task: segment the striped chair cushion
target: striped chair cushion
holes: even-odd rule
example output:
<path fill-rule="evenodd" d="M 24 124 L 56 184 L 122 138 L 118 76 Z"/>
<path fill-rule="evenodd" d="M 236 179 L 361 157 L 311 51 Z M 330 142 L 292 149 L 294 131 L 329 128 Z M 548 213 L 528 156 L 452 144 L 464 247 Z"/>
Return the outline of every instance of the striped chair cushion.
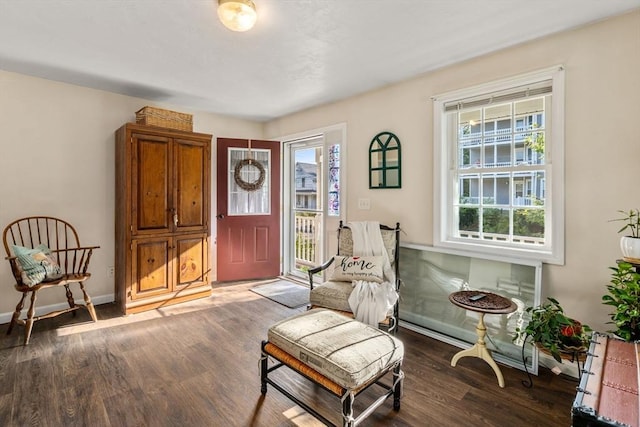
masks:
<path fill-rule="evenodd" d="M 276 323 L 268 330 L 268 341 L 343 387 L 351 390 L 356 389 L 376 377 L 387 368 L 402 360 L 404 351 L 402 342 L 383 331 L 325 309 L 314 309 Z"/>

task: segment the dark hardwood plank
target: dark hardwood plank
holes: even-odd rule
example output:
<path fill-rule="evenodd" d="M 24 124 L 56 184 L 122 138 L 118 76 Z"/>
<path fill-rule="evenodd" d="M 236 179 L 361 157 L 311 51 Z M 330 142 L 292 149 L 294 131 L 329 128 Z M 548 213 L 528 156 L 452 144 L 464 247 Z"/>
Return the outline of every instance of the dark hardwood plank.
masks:
<path fill-rule="evenodd" d="M 12 405 L 13 397 L 11 393 L 6 394 L 0 394 L 0 425 L 4 426 L 8 426 L 12 424 L 12 409 L 11 411 Z M 13 382 L 10 383 L 13 385 Z"/>
<path fill-rule="evenodd" d="M 4 335 L 7 325 L 0 329 L 0 425 L 7 426 L 219 426 L 317 426 L 322 425 L 270 386 L 262 397 L 258 367 L 261 340 L 265 339 L 268 327 L 275 322 L 305 309 L 290 309 L 250 292 L 248 284 L 215 285 L 212 297 L 134 315 L 123 317 L 114 303 L 96 307 L 100 321 L 94 324 L 85 311 L 36 322 L 29 347 L 22 347 L 22 328 L 18 326 L 11 336 Z M 479 359 L 463 358 L 455 369 L 450 366 L 450 359 L 459 349 L 402 328 L 397 335 L 405 344 L 404 370 L 406 375 L 401 410 L 395 413 L 389 400 L 364 422 L 363 426 L 494 426 L 529 425 L 540 427 L 570 425 L 570 412 L 577 383 L 575 379 L 557 376 L 542 368 L 531 389 L 522 387 L 524 372 L 501 365 L 507 388 L 499 388 L 494 374 L 487 364 Z M 284 384 L 335 422 L 339 421 L 340 403 L 338 399 L 283 367 L 274 373 Z M 379 390 L 366 390 L 355 402 L 356 413 L 375 398 Z"/>

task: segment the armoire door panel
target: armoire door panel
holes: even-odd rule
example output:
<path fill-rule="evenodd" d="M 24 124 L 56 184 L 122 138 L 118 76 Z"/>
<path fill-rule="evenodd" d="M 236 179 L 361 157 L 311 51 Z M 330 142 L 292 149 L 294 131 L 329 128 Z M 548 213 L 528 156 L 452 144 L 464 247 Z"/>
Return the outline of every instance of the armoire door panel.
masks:
<path fill-rule="evenodd" d="M 202 230 L 205 225 L 208 193 L 208 173 L 206 166 L 206 159 L 207 151 L 205 145 L 185 142 L 180 140 L 176 140 L 176 200 L 176 229 L 181 231 L 192 230 Z"/>
<path fill-rule="evenodd" d="M 133 257 L 133 266 L 132 271 L 133 275 L 132 298 L 147 297 L 151 295 L 165 293 L 171 291 L 171 243 L 170 239 L 139 240 L 134 241 L 132 245 Z"/>
<path fill-rule="evenodd" d="M 208 282 L 207 262 L 208 256 L 208 240 L 206 235 L 197 235 L 195 236 L 185 236 L 175 238 L 176 256 L 177 262 L 177 286 L 184 286 L 196 282 Z"/>
<path fill-rule="evenodd" d="M 134 191 L 137 196 L 136 211 L 136 225 L 137 231 L 150 232 L 169 230 L 170 197 L 169 189 L 170 175 L 170 159 L 169 140 L 165 138 L 161 139 L 147 139 L 139 137 L 135 139 L 137 148 L 137 161 L 134 172 Z"/>

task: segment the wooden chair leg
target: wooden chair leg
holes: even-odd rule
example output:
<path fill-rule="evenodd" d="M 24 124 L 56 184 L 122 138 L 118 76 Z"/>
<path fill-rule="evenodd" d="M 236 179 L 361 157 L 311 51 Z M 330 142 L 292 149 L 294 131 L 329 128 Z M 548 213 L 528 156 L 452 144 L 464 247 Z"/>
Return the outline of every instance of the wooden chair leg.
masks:
<path fill-rule="evenodd" d="M 10 335 L 14 326 L 19 318 L 24 305 L 24 302 L 26 297 L 26 293 L 23 292 L 20 300 L 16 307 L 16 308 L 12 316 L 12 318 L 7 331 L 7 335 Z"/>
<path fill-rule="evenodd" d="M 67 284 L 63 286 L 65 287 L 65 292 L 67 299 L 68 304 L 70 308 L 74 308 L 75 306 L 75 302 L 69 285 Z M 72 311 L 72 316 L 75 317 L 76 315 L 76 311 Z"/>
<path fill-rule="evenodd" d="M 73 296 L 73 295 L 70 289 L 70 287 L 67 283 L 67 285 L 64 285 L 65 289 L 65 292 L 70 309 L 71 307 L 72 309 L 75 305 L 75 302 Z"/>
<path fill-rule="evenodd" d="M 94 322 L 97 322 L 97 317 L 94 306 L 93 305 L 90 297 L 86 291 L 83 282 L 78 282 L 80 286 L 81 290 L 83 294 L 86 307 L 91 317 Z"/>
<path fill-rule="evenodd" d="M 29 309 L 27 314 L 27 318 L 25 322 L 25 332 L 24 345 L 28 345 L 30 338 L 33 325 L 34 321 L 35 310 L 36 292 L 32 290 L 31 295 L 31 301 Z"/>

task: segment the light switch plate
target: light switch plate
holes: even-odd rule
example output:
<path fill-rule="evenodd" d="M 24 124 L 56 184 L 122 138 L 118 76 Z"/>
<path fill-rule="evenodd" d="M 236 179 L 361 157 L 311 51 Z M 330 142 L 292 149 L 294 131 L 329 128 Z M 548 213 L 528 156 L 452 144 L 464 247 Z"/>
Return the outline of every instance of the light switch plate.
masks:
<path fill-rule="evenodd" d="M 370 208 L 370 199 L 366 198 L 362 198 L 358 199 L 358 209 L 365 210 L 369 210 Z"/>

